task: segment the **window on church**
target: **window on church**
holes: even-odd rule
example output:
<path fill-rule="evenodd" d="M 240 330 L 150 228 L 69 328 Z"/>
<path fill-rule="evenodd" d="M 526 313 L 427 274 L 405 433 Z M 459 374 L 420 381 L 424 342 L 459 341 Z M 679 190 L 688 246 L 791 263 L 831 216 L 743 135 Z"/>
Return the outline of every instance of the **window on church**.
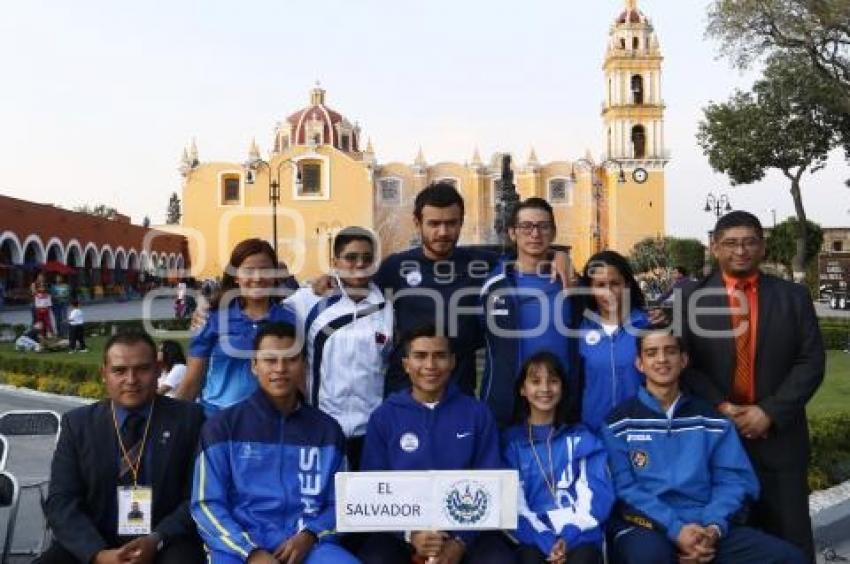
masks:
<path fill-rule="evenodd" d="M 633 158 L 638 159 L 642 159 L 646 157 L 646 139 L 645 128 L 641 125 L 637 125 L 632 128 L 632 133 L 631 138 L 633 146 Z"/>
<path fill-rule="evenodd" d="M 640 75 L 633 75 L 631 79 L 631 87 L 633 100 L 633 104 L 639 105 L 643 104 L 644 96 L 644 92 L 643 77 Z"/>
<path fill-rule="evenodd" d="M 640 42 L 639 38 L 635 37 L 634 39 L 633 37 L 633 42 L 632 46 L 633 50 L 639 50 Z"/>
<path fill-rule="evenodd" d="M 401 203 L 401 180 L 397 178 L 384 178 L 379 181 L 379 199 L 382 204 L 397 205 Z"/>
<path fill-rule="evenodd" d="M 551 204 L 565 204 L 570 202 L 569 186 L 567 180 L 563 178 L 550 179 L 548 184 L 549 188 L 548 199 Z"/>
<path fill-rule="evenodd" d="M 279 149 L 280 151 L 284 151 L 288 149 L 290 145 L 289 135 L 282 135 L 280 136 Z"/>
<path fill-rule="evenodd" d="M 842 252 L 843 250 L 843 241 L 837 240 L 832 242 L 832 251 L 835 252 Z"/>
<path fill-rule="evenodd" d="M 343 151 L 347 152 L 351 150 L 350 147 L 350 138 L 348 134 L 343 134 L 341 137 L 340 145 L 340 149 Z"/>
<path fill-rule="evenodd" d="M 621 38 L 620 41 L 620 48 L 623 50 L 627 49 L 626 48 L 626 40 L 623 38 Z"/>
<path fill-rule="evenodd" d="M 222 178 L 222 204 L 229 205 L 238 204 L 240 200 L 240 177 L 233 175 L 231 176 L 226 176 Z"/>
<path fill-rule="evenodd" d="M 301 165 L 301 194 L 319 194 L 321 191 L 321 164 L 310 163 Z"/>

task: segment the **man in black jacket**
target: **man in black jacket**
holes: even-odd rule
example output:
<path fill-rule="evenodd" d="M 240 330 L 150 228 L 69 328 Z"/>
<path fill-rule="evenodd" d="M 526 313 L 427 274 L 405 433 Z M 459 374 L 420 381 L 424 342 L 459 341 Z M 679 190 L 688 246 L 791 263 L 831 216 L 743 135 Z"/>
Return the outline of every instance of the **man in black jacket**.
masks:
<path fill-rule="evenodd" d="M 799 546 L 814 562 L 814 549 L 808 507 L 807 471 L 810 448 L 805 406 L 822 382 L 825 366 L 825 352 L 814 308 L 806 287 L 760 272 L 759 266 L 766 253 L 762 228 L 756 216 L 743 211 L 734 211 L 719 219 L 713 234 L 712 251 L 720 270 L 699 283 L 686 287 L 682 295 L 684 334 L 690 353 L 692 370 L 685 375 L 686 384 L 697 394 L 708 400 L 735 423 L 761 483 L 762 495 L 750 513 L 752 524 Z"/>
<path fill-rule="evenodd" d="M 190 563 L 204 561 L 201 545 L 188 509 L 194 455 L 204 414 L 198 406 L 157 395 L 156 345 L 148 334 L 141 333 L 117 334 L 105 344 L 102 373 L 109 398 L 71 411 L 63 416 L 61 432 L 51 468 L 51 479 L 45 511 L 56 540 L 37 561 L 44 564 L 61 563 L 105 564 L 120 563 Z M 142 518 L 129 519 L 127 513 L 137 508 L 134 516 Z"/>

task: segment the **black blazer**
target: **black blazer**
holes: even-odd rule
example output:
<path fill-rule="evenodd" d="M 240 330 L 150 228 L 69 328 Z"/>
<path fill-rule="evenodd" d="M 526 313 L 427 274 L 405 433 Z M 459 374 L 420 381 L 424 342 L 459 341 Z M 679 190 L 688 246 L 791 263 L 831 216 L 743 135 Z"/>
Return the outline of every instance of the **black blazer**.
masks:
<path fill-rule="evenodd" d="M 113 516 L 116 503 L 118 466 L 117 443 L 109 400 L 74 409 L 63 415 L 61 432 L 51 466 L 51 478 L 45 512 L 56 541 L 82 562 L 89 562 L 98 551 L 118 546 L 117 525 Z M 166 543 L 177 537 L 197 535 L 188 507 L 192 482 L 193 460 L 204 415 L 198 405 L 159 396 L 153 411 L 147 446 L 151 451 L 151 467 L 148 471 L 153 489 L 152 525 Z"/>
<path fill-rule="evenodd" d="M 762 273 L 758 285 L 758 309 L 755 363 L 755 401 L 774 422 L 766 439 L 743 440 L 757 468 L 772 470 L 806 469 L 809 457 L 809 441 L 805 406 L 822 382 L 825 368 L 825 354 L 820 329 L 811 299 L 806 287 Z M 690 369 L 684 375 L 685 384 L 696 394 L 716 404 L 729 398 L 733 387 L 736 352 L 734 338 L 700 335 L 697 331 L 731 331 L 732 325 L 728 299 L 720 272 L 700 282 L 686 286 L 682 292 L 683 334 L 690 353 Z M 715 312 L 705 311 L 709 308 L 718 308 Z"/>

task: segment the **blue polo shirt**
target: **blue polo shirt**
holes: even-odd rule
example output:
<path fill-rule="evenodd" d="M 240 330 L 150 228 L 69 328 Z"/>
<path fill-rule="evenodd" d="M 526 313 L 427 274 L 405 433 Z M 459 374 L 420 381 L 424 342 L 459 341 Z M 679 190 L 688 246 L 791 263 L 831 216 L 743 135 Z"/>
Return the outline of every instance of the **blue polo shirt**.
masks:
<path fill-rule="evenodd" d="M 247 398 L 257 389 L 257 381 L 251 370 L 251 363 L 253 340 L 262 325 L 271 322 L 284 322 L 296 325 L 295 316 L 289 306 L 273 303 L 266 314 L 262 319 L 252 319 L 244 314 L 239 300 L 233 300 L 227 306 L 211 312 L 204 326 L 199 333 L 192 338 L 189 349 L 190 356 L 207 360 L 207 368 L 200 397 L 200 401 L 208 417 L 220 410 L 226 408 Z"/>

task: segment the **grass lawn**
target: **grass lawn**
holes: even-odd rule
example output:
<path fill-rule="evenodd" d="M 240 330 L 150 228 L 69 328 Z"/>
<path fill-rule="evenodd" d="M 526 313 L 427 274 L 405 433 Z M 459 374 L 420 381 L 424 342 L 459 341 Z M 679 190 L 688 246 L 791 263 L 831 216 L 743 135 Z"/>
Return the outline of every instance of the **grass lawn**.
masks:
<path fill-rule="evenodd" d="M 831 413 L 844 412 L 850 412 L 850 354 L 839 351 L 827 351 L 827 363 L 826 376 L 822 385 L 808 406 L 807 411 L 809 416 Z"/>

